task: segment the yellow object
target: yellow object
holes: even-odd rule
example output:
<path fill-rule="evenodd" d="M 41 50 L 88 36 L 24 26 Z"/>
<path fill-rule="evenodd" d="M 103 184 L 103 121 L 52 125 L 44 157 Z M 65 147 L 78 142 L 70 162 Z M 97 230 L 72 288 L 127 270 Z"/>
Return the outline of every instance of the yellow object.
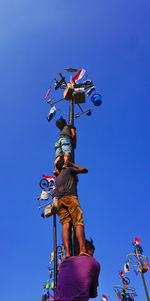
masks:
<path fill-rule="evenodd" d="M 129 272 L 129 263 L 125 263 L 124 268 L 125 273 Z"/>
<path fill-rule="evenodd" d="M 51 285 L 51 289 L 54 290 L 54 282 L 52 282 Z"/>
<path fill-rule="evenodd" d="M 46 205 L 44 212 L 45 210 L 45 217 L 47 217 L 47 218 L 51 216 L 52 216 L 53 212 L 52 214 L 52 205 L 48 205 L 47 207 Z"/>
<path fill-rule="evenodd" d="M 54 252 L 51 252 L 51 259 L 49 263 L 53 263 L 52 262 L 54 259 Z"/>
<path fill-rule="evenodd" d="M 142 271 L 140 267 L 139 270 L 139 271 L 143 273 L 146 273 L 148 271 L 148 267 L 145 261 L 142 261 L 141 263 L 142 267 Z"/>

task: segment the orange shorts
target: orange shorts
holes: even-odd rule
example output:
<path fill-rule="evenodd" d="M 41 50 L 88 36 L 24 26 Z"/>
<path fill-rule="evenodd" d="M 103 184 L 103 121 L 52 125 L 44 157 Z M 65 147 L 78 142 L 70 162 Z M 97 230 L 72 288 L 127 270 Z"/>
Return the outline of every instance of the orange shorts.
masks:
<path fill-rule="evenodd" d="M 74 226 L 75 227 L 79 225 L 84 226 L 82 210 L 81 211 L 80 205 L 78 201 L 77 196 L 72 196 L 68 195 L 70 196 L 65 196 L 58 200 L 58 209 L 60 217 L 60 218 L 62 225 L 68 222 L 72 221 L 72 222 Z"/>

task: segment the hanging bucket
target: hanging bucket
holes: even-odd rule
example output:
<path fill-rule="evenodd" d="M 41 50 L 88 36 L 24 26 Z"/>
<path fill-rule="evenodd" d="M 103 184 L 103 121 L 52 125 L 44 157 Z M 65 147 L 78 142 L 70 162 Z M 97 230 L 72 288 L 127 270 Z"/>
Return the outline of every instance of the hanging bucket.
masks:
<path fill-rule="evenodd" d="M 101 95 L 99 94 L 93 94 L 91 98 L 91 100 L 95 106 L 100 106 L 102 104 Z"/>

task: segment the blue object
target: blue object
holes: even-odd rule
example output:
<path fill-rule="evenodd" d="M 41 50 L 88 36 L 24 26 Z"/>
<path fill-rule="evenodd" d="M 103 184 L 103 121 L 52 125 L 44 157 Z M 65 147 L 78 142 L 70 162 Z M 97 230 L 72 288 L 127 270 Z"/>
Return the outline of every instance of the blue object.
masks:
<path fill-rule="evenodd" d="M 87 116 L 91 116 L 92 113 L 90 109 L 86 114 Z"/>
<path fill-rule="evenodd" d="M 125 292 L 127 300 L 128 299 L 130 299 L 130 295 L 128 291 L 126 290 Z"/>
<path fill-rule="evenodd" d="M 100 106 L 102 104 L 101 95 L 99 94 L 93 94 L 91 98 L 91 100 L 95 106 Z"/>

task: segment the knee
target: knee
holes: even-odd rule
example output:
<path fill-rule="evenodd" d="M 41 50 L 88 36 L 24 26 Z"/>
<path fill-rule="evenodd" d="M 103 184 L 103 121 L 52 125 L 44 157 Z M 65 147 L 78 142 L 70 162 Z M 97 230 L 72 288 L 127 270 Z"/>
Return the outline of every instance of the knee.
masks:
<path fill-rule="evenodd" d="M 70 224 L 68 223 L 69 222 L 63 224 L 63 230 L 67 230 L 66 231 L 68 230 L 69 232 Z"/>

